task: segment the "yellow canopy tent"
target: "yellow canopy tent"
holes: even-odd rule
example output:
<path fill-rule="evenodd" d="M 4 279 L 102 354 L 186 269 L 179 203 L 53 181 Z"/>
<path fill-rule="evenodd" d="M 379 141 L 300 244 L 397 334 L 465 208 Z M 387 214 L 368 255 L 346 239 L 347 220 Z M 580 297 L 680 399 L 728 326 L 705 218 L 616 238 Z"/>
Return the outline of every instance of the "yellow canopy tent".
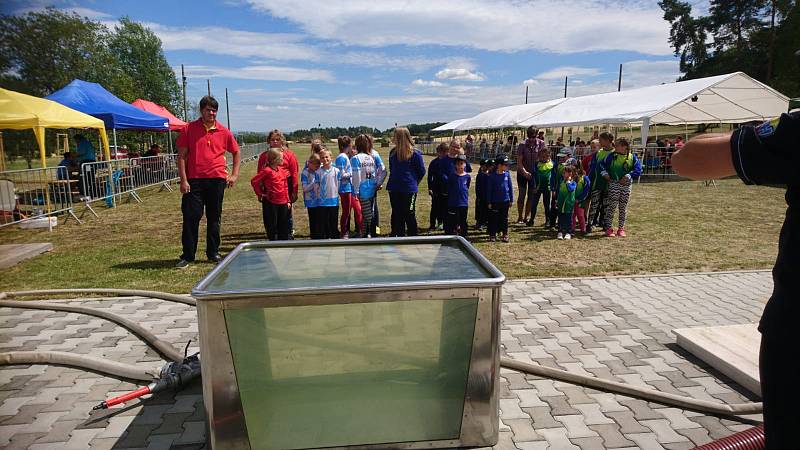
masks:
<path fill-rule="evenodd" d="M 67 107 L 53 101 L 24 94 L 0 88 L 0 129 L 33 129 L 39 147 L 42 166 L 46 168 L 45 128 L 65 129 L 70 128 L 93 128 L 99 131 L 106 160 L 110 160 L 110 153 L 108 139 L 103 120 L 94 117 Z"/>

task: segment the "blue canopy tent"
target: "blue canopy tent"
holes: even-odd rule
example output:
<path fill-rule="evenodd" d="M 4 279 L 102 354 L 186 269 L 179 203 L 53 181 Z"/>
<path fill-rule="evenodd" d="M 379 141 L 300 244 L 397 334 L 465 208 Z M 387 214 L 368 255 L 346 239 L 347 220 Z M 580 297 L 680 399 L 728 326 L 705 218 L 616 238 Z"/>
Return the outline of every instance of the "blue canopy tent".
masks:
<path fill-rule="evenodd" d="M 169 131 L 168 121 L 164 118 L 144 111 L 118 98 L 99 84 L 75 79 L 65 87 L 45 97 L 48 99 L 103 120 L 107 129 L 112 129 L 113 133 L 114 146 L 116 150 L 116 129 L 163 131 Z"/>

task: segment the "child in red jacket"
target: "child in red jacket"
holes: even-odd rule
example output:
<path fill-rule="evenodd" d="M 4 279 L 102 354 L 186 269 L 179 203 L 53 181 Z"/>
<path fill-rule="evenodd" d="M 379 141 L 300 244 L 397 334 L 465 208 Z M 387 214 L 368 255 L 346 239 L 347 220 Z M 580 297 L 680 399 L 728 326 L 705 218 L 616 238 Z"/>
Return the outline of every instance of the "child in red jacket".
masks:
<path fill-rule="evenodd" d="M 289 240 L 289 206 L 290 202 L 288 184 L 289 173 L 280 165 L 284 162 L 282 152 L 276 148 L 271 148 L 266 152 L 268 163 L 252 178 L 251 183 L 259 201 L 262 205 L 262 216 L 268 240 Z"/>

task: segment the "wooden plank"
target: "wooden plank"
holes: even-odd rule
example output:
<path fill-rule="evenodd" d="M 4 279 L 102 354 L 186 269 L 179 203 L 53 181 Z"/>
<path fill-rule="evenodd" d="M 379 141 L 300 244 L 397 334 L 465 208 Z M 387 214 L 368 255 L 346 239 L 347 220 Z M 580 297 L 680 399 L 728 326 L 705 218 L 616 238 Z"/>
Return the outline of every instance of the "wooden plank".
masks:
<path fill-rule="evenodd" d="M 52 243 L 35 243 L 33 244 L 16 244 L 0 245 L 0 269 L 9 268 L 26 259 L 32 258 L 46 252 L 51 251 L 53 247 Z"/>
<path fill-rule="evenodd" d="M 761 336 L 757 329 L 757 324 L 738 325 L 686 328 L 673 330 L 677 337 L 677 344 L 722 373 L 757 395 L 761 395 L 758 360 Z"/>

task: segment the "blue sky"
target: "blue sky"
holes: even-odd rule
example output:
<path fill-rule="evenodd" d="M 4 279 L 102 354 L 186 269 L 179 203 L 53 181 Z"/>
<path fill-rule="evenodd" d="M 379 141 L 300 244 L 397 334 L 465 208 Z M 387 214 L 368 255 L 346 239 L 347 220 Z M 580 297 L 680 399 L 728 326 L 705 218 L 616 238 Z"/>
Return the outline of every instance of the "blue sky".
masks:
<path fill-rule="evenodd" d="M 179 74 L 181 63 L 187 68 L 189 98 L 198 98 L 206 93 L 206 79 L 211 79 L 212 93 L 223 100 L 225 87 L 229 89 L 232 129 L 260 131 L 275 128 L 290 130 L 315 126 L 369 125 L 383 129 L 398 124 L 446 121 L 470 116 L 494 107 L 525 103 L 525 85 L 529 87 L 529 103 L 563 96 L 564 76 L 569 76 L 568 94 L 572 96 L 616 90 L 619 64 L 623 64 L 623 89 L 674 81 L 679 76 L 678 64 L 667 42 L 669 27 L 655 1 L 577 0 L 555 1 L 481 0 L 355 0 L 230 0 L 226 1 L 57 1 L 6 3 L 3 9 L 17 12 L 49 6 L 73 11 L 112 26 L 119 17 L 128 16 L 149 26 L 162 40 L 167 60 Z M 707 7 L 706 1 L 694 1 L 701 11 Z"/>

